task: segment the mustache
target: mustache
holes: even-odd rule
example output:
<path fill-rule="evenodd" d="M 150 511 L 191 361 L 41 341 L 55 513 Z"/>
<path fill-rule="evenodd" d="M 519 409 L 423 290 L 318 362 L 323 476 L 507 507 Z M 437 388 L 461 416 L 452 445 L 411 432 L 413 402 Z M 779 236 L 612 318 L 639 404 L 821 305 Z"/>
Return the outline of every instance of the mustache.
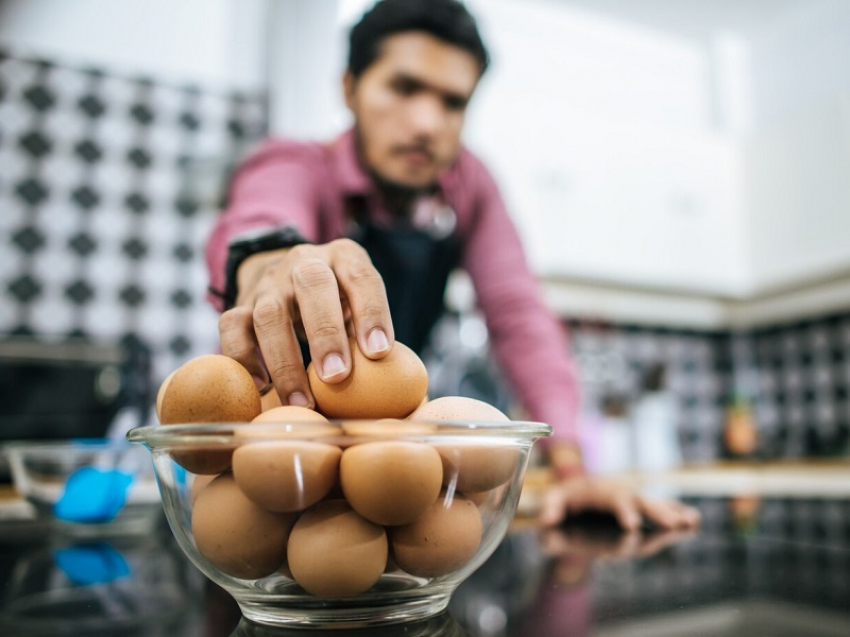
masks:
<path fill-rule="evenodd" d="M 435 155 L 429 144 L 414 144 L 400 145 L 393 147 L 393 153 L 398 154 L 409 152 L 419 152 L 425 154 L 430 160 L 434 159 Z"/>

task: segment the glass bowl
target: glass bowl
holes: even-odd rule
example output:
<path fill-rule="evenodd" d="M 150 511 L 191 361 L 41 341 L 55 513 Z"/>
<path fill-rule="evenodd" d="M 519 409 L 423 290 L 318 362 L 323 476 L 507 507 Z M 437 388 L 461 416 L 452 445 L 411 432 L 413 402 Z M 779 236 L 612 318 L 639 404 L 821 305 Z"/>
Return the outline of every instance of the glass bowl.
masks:
<path fill-rule="evenodd" d="M 16 441 L 5 444 L 2 449 L 8 460 L 15 491 L 34 508 L 36 519 L 45 522 L 51 529 L 70 536 L 87 537 L 141 535 L 151 532 L 162 519 L 162 507 L 150 459 L 143 449 L 124 440 L 111 440 L 98 438 L 57 441 Z"/>
<path fill-rule="evenodd" d="M 552 434 L 550 425 L 531 422 L 421 422 L 381 420 L 314 423 L 192 424 L 142 427 L 129 431 L 128 440 L 145 445 L 151 453 L 166 517 L 181 549 L 201 571 L 233 596 L 247 620 L 261 624 L 320 627 L 360 627 L 423 619 L 444 611 L 455 588 L 488 558 L 502 540 L 515 513 L 531 446 L 537 439 Z"/>

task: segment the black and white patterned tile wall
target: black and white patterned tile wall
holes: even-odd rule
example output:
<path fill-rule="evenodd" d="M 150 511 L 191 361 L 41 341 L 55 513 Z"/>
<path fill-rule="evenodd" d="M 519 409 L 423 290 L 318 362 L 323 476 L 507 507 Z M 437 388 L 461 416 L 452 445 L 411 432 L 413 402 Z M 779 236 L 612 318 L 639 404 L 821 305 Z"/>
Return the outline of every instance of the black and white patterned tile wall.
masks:
<path fill-rule="evenodd" d="M 198 165 L 226 166 L 266 133 L 266 96 L 209 92 L 196 87 L 166 85 L 149 78 L 120 77 L 95 69 L 70 68 L 50 61 L 18 56 L 0 51 L 0 334 L 28 334 L 57 340 L 74 334 L 111 342 L 133 337 L 150 347 L 155 384 L 187 358 L 217 349 L 217 315 L 204 299 L 207 278 L 201 251 L 219 206 L 209 189 L 198 188 Z M 722 435 L 728 400 L 743 385 L 754 403 L 760 455 L 770 457 L 831 454 L 845 449 L 850 435 L 850 314 L 740 333 L 717 333 L 569 321 L 572 349 L 581 370 L 585 404 L 625 409 L 643 393 L 647 373 L 660 365 L 666 370 L 666 385 L 678 402 L 677 428 L 685 461 L 706 460 L 723 456 Z M 506 401 L 478 369 L 464 375 L 481 397 Z M 462 382 L 433 376 L 457 392 Z M 478 354 L 470 359 L 482 366 Z"/>
<path fill-rule="evenodd" d="M 782 458 L 847 454 L 850 435 L 850 313 L 793 323 L 737 332 L 705 332 L 634 326 L 602 325 L 579 321 L 570 321 L 571 347 L 581 372 L 585 410 L 610 408 L 611 402 L 622 403 L 626 421 L 635 402 L 646 392 L 642 382 L 651 370 L 662 365 L 666 372 L 666 385 L 678 405 L 677 431 L 685 461 L 703 461 L 728 455 L 722 440 L 729 402 L 737 395 L 750 403 L 757 437 L 756 458 Z"/>
<path fill-rule="evenodd" d="M 752 393 L 755 399 L 755 411 L 760 433 L 760 450 L 766 456 L 797 457 L 814 454 L 832 455 L 846 451 L 850 433 L 850 315 L 838 315 L 820 319 L 762 329 L 745 336 L 741 348 L 750 351 L 752 376 Z"/>
<path fill-rule="evenodd" d="M 219 203 L 190 178 L 198 165 L 224 166 L 267 132 L 265 95 L 213 92 L 196 87 L 161 84 L 154 78 L 121 77 L 96 69 L 82 69 L 2 51 L 0 59 L 0 333 L 32 335 L 57 339 L 72 335 L 113 342 L 132 336 L 147 344 L 153 355 L 153 380 L 158 381 L 187 358 L 217 349 L 217 316 L 204 297 L 207 279 L 202 250 Z"/>
<path fill-rule="evenodd" d="M 568 325 L 571 349 L 579 370 L 582 383 L 582 420 L 588 420 L 588 413 L 614 413 L 614 418 L 590 420 L 587 428 L 615 426 L 614 421 L 629 429 L 635 405 L 648 390 L 644 387 L 653 371 L 664 369 L 664 387 L 675 400 L 676 428 L 681 445 L 681 454 L 684 461 L 702 461 L 719 457 L 723 453 L 720 433 L 724 422 L 729 380 L 729 362 L 723 349 L 728 337 L 724 334 L 637 326 L 602 324 L 583 321 L 571 321 Z M 612 470 L 627 468 L 621 465 Z M 604 452 L 611 453 L 610 447 Z"/>

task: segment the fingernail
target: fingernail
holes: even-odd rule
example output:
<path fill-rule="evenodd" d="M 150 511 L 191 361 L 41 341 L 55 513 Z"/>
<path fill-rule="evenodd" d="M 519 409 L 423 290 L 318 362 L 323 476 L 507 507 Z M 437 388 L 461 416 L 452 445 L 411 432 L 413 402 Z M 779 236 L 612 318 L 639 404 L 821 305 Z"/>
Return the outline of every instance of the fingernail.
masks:
<path fill-rule="evenodd" d="M 384 351 L 389 348 L 389 342 L 386 334 L 382 328 L 374 328 L 369 334 L 367 340 L 367 346 L 370 353 L 379 353 Z"/>
<path fill-rule="evenodd" d="M 299 392 L 294 392 L 289 395 L 288 402 L 289 405 L 305 407 L 309 407 L 309 402 L 307 398 L 303 393 Z"/>
<path fill-rule="evenodd" d="M 323 379 L 327 380 L 336 376 L 345 371 L 345 365 L 341 357 L 337 354 L 330 354 L 325 357 L 322 365 Z"/>

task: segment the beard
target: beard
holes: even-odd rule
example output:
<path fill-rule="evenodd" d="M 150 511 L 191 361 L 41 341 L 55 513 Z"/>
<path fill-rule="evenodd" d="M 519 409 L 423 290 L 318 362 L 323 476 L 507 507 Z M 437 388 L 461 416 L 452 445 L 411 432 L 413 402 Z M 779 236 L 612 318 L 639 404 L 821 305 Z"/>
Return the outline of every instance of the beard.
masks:
<path fill-rule="evenodd" d="M 354 128 L 355 146 L 361 163 L 366 169 L 377 190 L 391 213 L 396 216 L 408 216 L 413 202 L 421 196 L 433 194 L 438 187 L 436 182 L 422 186 L 413 186 L 388 178 L 366 162 L 363 149 L 362 132 L 356 124 Z"/>

